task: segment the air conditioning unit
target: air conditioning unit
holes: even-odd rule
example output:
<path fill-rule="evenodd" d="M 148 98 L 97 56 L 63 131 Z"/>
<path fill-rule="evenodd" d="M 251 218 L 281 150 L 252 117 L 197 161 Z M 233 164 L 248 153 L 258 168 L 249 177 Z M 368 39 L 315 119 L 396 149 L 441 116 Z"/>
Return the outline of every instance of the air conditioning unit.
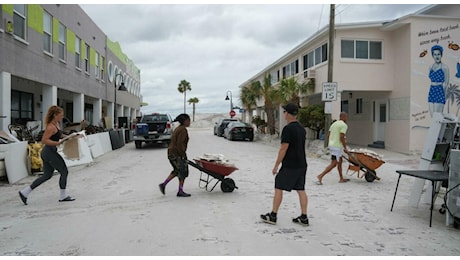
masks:
<path fill-rule="evenodd" d="M 315 70 L 307 70 L 305 71 L 304 72 L 304 78 L 315 78 Z"/>

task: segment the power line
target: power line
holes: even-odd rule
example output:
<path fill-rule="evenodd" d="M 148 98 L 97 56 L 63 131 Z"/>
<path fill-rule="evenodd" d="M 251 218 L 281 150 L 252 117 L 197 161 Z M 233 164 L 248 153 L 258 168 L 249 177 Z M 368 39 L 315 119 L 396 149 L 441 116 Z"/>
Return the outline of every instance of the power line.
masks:
<path fill-rule="evenodd" d="M 322 7 L 320 14 L 318 25 L 317 31 L 321 30 L 320 29 L 320 28 L 322 17 L 324 6 L 323 4 Z"/>

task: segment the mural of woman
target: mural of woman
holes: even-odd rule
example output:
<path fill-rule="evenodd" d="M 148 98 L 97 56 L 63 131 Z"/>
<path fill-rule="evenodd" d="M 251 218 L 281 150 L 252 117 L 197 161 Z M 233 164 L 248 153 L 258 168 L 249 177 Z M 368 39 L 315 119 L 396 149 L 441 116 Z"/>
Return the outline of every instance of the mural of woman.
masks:
<path fill-rule="evenodd" d="M 428 95 L 428 102 L 430 115 L 432 116 L 434 112 L 438 112 L 443 113 L 444 106 L 446 102 L 446 96 L 445 94 L 448 86 L 449 80 L 449 70 L 448 66 L 442 63 L 443 48 L 439 45 L 435 45 L 431 47 L 431 52 L 434 62 L 429 71 L 429 76 L 431 83 Z"/>

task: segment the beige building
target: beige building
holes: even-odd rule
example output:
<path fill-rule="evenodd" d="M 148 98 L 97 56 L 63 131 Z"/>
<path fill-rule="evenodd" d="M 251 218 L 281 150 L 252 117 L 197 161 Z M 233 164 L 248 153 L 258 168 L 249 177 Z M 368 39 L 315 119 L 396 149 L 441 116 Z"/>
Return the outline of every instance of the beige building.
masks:
<path fill-rule="evenodd" d="M 431 112 L 435 111 L 453 114 L 458 117 L 460 100 L 460 53 L 459 49 L 460 39 L 460 5 L 432 5 L 415 13 L 390 21 L 347 24 L 335 24 L 333 60 L 333 80 L 337 91 L 323 92 L 323 83 L 327 83 L 329 25 L 316 33 L 276 61 L 240 85 L 240 89 L 255 81 L 262 81 L 265 75 L 271 75 L 273 87 L 277 87 L 282 79 L 293 76 L 299 81 L 315 80 L 314 92 L 302 97 L 301 106 L 312 104 L 323 104 L 326 113 L 330 113 L 332 119 L 337 119 L 341 110 L 349 113 L 347 139 L 350 144 L 367 146 L 377 143 L 383 144 L 386 149 L 406 153 L 418 153 L 422 151 L 431 121 Z M 257 108 L 247 109 L 246 118 L 257 114 L 266 119 L 263 109 L 264 101 L 259 99 Z M 275 113 L 278 130 L 286 124 L 280 115 L 283 108 L 279 107 Z M 433 67 L 435 71 L 442 67 L 441 75 L 432 72 L 431 78 L 429 69 Z M 441 46 L 442 50 L 432 51 L 433 46 Z M 446 100 L 444 105 L 439 95 L 444 95 Z M 429 100 L 430 89 L 434 91 Z M 444 86 L 436 90 L 436 86 Z"/>

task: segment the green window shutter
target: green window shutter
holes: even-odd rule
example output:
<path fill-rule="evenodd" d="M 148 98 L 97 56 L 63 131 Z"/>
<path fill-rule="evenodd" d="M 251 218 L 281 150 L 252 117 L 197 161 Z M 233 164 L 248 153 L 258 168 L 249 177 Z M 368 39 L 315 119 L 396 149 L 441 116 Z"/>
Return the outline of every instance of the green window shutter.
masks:
<path fill-rule="evenodd" d="M 53 42 L 58 43 L 59 41 L 59 22 L 54 16 L 53 18 Z"/>
<path fill-rule="evenodd" d="M 14 9 L 13 4 L 2 4 L 2 7 L 3 11 L 11 16 L 13 15 L 13 11 Z"/>
<path fill-rule="evenodd" d="M 86 50 L 85 46 L 86 48 L 85 42 L 82 38 L 81 41 L 81 60 L 84 60 L 86 56 Z"/>
<path fill-rule="evenodd" d="M 90 65 L 94 67 L 95 65 L 95 51 L 94 49 L 90 47 Z"/>
<path fill-rule="evenodd" d="M 67 29 L 66 32 L 67 44 L 66 42 L 67 47 L 67 51 L 68 51 L 73 54 L 75 54 L 75 35 L 71 30 Z"/>
<path fill-rule="evenodd" d="M 29 4 L 28 7 L 28 17 L 27 22 L 29 27 L 43 35 L 43 9 L 40 5 L 34 4 Z"/>

